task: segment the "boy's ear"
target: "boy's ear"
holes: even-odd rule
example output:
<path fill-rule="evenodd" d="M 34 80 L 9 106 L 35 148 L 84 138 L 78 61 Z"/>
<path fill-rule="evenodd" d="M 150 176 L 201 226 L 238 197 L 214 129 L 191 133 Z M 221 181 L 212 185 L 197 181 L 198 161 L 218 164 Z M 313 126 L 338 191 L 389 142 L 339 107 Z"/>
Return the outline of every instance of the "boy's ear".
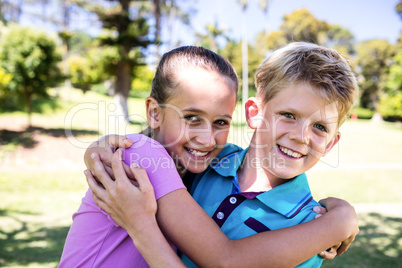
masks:
<path fill-rule="evenodd" d="M 339 141 L 341 137 L 341 133 L 338 131 L 336 134 L 329 143 L 328 143 L 326 148 L 322 156 L 324 156 L 328 154 L 331 150 Z"/>
<path fill-rule="evenodd" d="M 250 98 L 249 98 L 245 104 L 246 119 L 248 124 L 250 128 L 255 129 L 258 127 L 259 123 L 259 110 L 258 101 L 256 98 L 252 97 Z"/>
<path fill-rule="evenodd" d="M 159 105 L 157 101 L 152 97 L 148 97 L 146 100 L 146 109 L 147 119 L 149 126 L 153 129 L 158 129 L 162 121 L 162 109 Z"/>

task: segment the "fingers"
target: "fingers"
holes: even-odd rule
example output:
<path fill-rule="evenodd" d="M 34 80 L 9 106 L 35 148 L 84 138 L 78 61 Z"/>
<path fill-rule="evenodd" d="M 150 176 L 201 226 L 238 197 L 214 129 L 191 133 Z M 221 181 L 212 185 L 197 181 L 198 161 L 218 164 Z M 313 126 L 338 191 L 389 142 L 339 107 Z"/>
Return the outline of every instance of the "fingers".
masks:
<path fill-rule="evenodd" d="M 113 172 L 115 176 L 116 182 L 116 186 L 119 185 L 127 185 L 128 182 L 129 184 L 129 180 L 127 176 L 127 175 L 123 166 L 122 157 L 122 150 L 118 150 L 113 154 L 112 159 L 112 166 Z M 131 170 L 128 172 L 131 173 Z"/>
<path fill-rule="evenodd" d="M 317 206 L 316 205 L 313 209 L 314 212 L 318 213 L 318 215 L 323 214 L 325 214 L 327 211 L 325 207 Z"/>
<path fill-rule="evenodd" d="M 322 199 L 318 202 L 324 207 L 327 207 L 328 198 L 324 198 L 326 199 Z"/>
<path fill-rule="evenodd" d="M 99 204 L 103 203 L 103 201 L 107 196 L 105 191 L 98 183 L 92 175 L 88 170 L 85 170 L 84 173 L 86 177 L 88 185 L 91 190 L 92 191 L 95 203 L 101 207 Z"/>
<path fill-rule="evenodd" d="M 94 153 L 91 156 L 91 157 L 93 161 L 93 172 L 96 177 L 103 186 L 107 189 L 111 187 L 112 187 L 113 181 L 112 177 L 111 177 L 105 169 L 105 168 L 102 162 L 100 161 L 99 156 L 98 154 Z"/>
<path fill-rule="evenodd" d="M 118 148 L 129 148 L 132 144 L 133 142 L 129 139 L 124 136 L 120 135 L 112 135 L 108 137 L 108 142 L 109 144 L 114 146 Z"/>
<path fill-rule="evenodd" d="M 333 246 L 325 251 L 321 252 L 319 255 L 325 259 L 330 260 L 331 260 L 337 256 L 338 254 L 337 249 L 343 244 L 341 243 L 338 244 Z"/>
<path fill-rule="evenodd" d="M 129 166 L 123 162 L 122 164 L 125 172 L 128 178 L 132 180 L 136 179 L 135 178 Z"/>
<path fill-rule="evenodd" d="M 144 192 L 153 191 L 153 187 L 150 181 L 145 169 L 142 168 L 135 162 L 131 164 L 130 168 L 135 178 L 138 183 L 139 187 L 143 193 Z"/>

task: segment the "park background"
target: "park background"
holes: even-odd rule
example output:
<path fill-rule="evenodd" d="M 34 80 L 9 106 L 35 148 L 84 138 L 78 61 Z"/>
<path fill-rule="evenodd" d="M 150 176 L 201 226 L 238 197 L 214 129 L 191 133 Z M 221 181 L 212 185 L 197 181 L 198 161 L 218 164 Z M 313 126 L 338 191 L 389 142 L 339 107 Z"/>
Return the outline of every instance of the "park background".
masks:
<path fill-rule="evenodd" d="M 307 0 L 237 1 L 233 0 L 199 1 L 160 0 L 146 1 L 75 1 L 71 0 L 27 1 L 0 1 L 0 166 L 0 267 L 56 267 L 73 214 L 87 188 L 84 176 L 83 152 L 89 143 L 106 134 L 121 134 L 137 132 L 145 128 L 144 99 L 148 94 L 155 66 L 161 54 L 176 46 L 192 44 L 201 45 L 216 51 L 229 59 L 235 67 L 242 82 L 229 140 L 245 147 L 249 141 L 251 132 L 245 123 L 242 107 L 243 92 L 248 90 L 248 96 L 254 95 L 253 74 L 260 63 L 271 51 L 292 41 L 308 41 L 336 48 L 349 58 L 358 78 L 361 94 L 350 119 L 341 127 L 342 138 L 338 146 L 315 167 L 308 174 L 315 199 L 334 196 L 346 199 L 355 206 L 360 218 L 360 233 L 348 252 L 332 261 L 325 261 L 323 267 L 402 267 L 402 134 L 402 53 L 401 48 L 402 4 L 399 0 L 373 1 L 329 1 Z M 248 72 L 244 71 L 243 59 L 246 59 Z"/>

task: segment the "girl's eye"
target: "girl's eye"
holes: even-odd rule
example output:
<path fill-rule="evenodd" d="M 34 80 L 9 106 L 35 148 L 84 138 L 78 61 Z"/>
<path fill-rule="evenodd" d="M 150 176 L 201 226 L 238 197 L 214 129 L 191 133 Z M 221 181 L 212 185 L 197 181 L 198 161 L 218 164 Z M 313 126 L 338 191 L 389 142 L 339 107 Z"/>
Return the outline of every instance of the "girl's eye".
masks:
<path fill-rule="evenodd" d="M 326 132 L 327 132 L 327 128 L 324 126 L 320 124 L 315 124 L 314 127 L 321 131 Z"/>
<path fill-rule="evenodd" d="M 190 116 L 186 116 L 184 117 L 188 124 L 189 123 L 197 123 L 201 120 L 197 117 L 199 116 L 192 115 L 188 115 Z"/>
<path fill-rule="evenodd" d="M 292 113 L 284 112 L 280 114 L 285 117 L 290 119 L 294 119 L 295 117 Z"/>
<path fill-rule="evenodd" d="M 230 125 L 230 122 L 229 122 L 225 120 L 219 119 L 221 120 L 217 120 L 213 123 L 218 125 L 220 126 L 223 126 Z"/>

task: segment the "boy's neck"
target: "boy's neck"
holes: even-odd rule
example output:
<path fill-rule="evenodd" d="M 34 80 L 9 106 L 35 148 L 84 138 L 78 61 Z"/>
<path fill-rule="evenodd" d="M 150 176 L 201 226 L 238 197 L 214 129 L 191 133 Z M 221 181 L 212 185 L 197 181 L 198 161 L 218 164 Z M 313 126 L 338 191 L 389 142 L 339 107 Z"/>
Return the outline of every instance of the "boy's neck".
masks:
<path fill-rule="evenodd" d="M 258 192 L 267 191 L 288 181 L 284 179 L 278 178 L 271 174 L 267 168 L 263 166 L 265 164 L 261 161 L 265 156 L 258 150 L 258 146 L 250 146 L 243 160 L 243 164 L 241 166 L 238 171 L 239 184 L 241 192 Z M 256 145 L 256 134 L 255 132 L 250 143 Z"/>

